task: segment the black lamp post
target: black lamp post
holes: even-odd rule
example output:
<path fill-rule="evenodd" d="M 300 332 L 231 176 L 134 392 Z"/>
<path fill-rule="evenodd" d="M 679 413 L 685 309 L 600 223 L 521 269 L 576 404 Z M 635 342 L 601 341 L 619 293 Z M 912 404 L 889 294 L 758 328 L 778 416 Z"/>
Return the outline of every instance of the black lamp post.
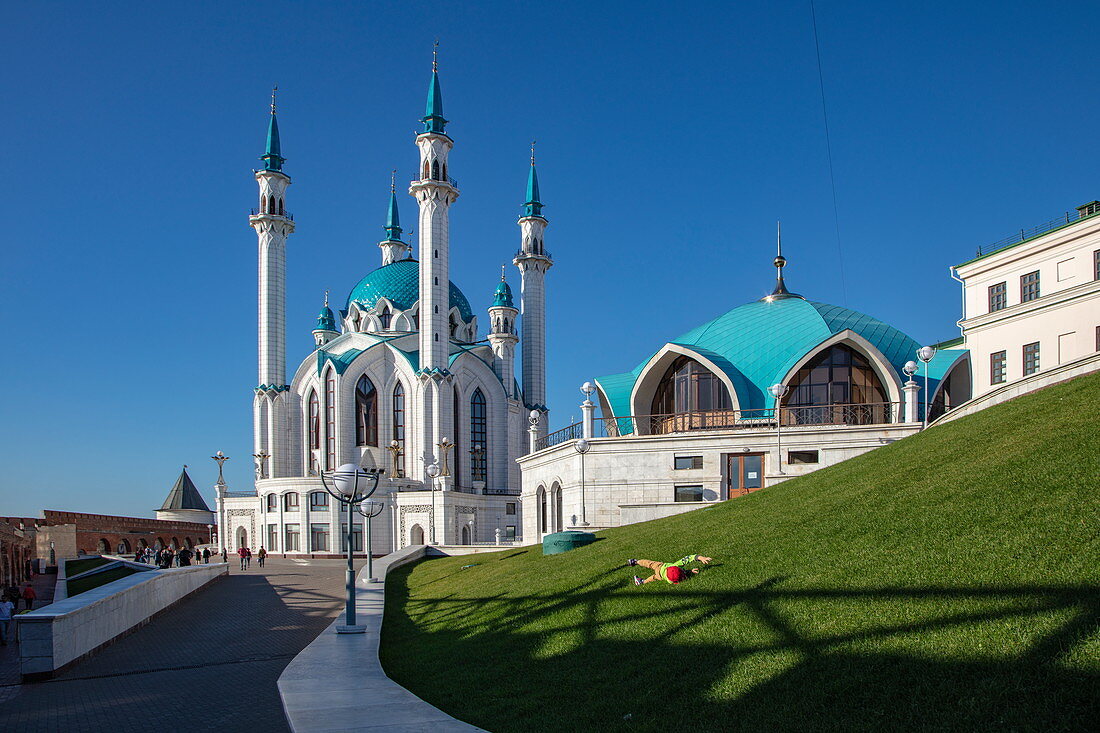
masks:
<path fill-rule="evenodd" d="M 373 570 L 372 533 L 372 519 L 380 514 L 384 508 L 384 503 L 380 501 L 365 501 L 355 506 L 356 511 L 362 516 L 366 518 L 366 550 L 368 562 L 368 572 L 369 582 L 377 582 Z M 349 530 L 349 538 L 352 537 Z"/>
<path fill-rule="evenodd" d="M 347 506 L 348 525 L 347 544 L 346 599 L 345 625 L 337 628 L 337 633 L 365 633 L 365 627 L 356 624 L 355 598 L 352 536 L 352 509 L 370 497 L 377 488 L 378 482 L 385 469 L 374 468 L 364 471 L 354 464 L 345 464 L 336 470 L 329 472 L 320 472 L 323 487 L 334 499 Z M 365 485 L 367 479 L 373 479 L 368 490 Z"/>

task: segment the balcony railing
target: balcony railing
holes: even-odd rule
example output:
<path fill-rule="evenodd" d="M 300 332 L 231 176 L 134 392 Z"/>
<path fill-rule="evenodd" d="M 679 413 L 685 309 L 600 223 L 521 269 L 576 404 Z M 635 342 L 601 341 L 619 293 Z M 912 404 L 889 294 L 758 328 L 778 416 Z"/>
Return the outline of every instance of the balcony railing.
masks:
<path fill-rule="evenodd" d="M 540 252 L 526 252 L 521 249 L 516 252 L 513 259 L 521 259 L 527 257 L 540 257 L 552 260 L 552 255 L 548 252 L 544 250 Z"/>
<path fill-rule="evenodd" d="M 667 414 L 599 418 L 594 421 L 594 437 L 621 437 L 631 435 L 661 435 L 687 432 L 736 430 L 758 428 L 774 428 L 776 420 L 774 407 L 762 409 L 698 411 Z M 841 404 L 818 406 L 794 406 L 780 408 L 782 426 L 878 425 L 900 422 L 901 403 L 869 403 L 865 404 Z M 536 451 L 583 437 L 583 423 L 576 423 L 536 441 Z"/>
<path fill-rule="evenodd" d="M 262 215 L 279 216 L 287 219 L 293 221 L 294 219 L 293 215 L 288 212 L 284 212 L 280 214 L 273 212 L 264 212 L 257 208 L 250 208 L 250 216 L 258 216 Z"/>
<path fill-rule="evenodd" d="M 1096 216 L 1100 216 L 1100 211 L 1094 211 L 1090 213 L 1086 213 L 1090 209 L 1084 208 L 1076 212 L 1067 212 L 1063 215 L 1027 229 L 1022 229 L 1010 236 L 996 242 L 986 245 L 977 248 L 976 256 L 980 257 L 1012 246 L 1070 224 Z"/>

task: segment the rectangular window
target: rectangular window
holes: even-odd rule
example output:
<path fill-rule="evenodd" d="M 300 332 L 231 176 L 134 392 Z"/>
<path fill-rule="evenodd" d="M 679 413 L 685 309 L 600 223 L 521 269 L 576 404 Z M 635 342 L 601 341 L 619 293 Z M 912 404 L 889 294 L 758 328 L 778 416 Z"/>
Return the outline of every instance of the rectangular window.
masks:
<path fill-rule="evenodd" d="M 1039 371 L 1040 365 L 1040 346 L 1039 342 L 1034 342 L 1023 346 L 1023 375 L 1029 375 Z"/>
<path fill-rule="evenodd" d="M 291 552 L 300 551 L 300 524 L 285 524 L 285 530 L 284 551 Z"/>
<path fill-rule="evenodd" d="M 267 508 L 269 511 L 273 511 L 277 510 L 277 494 L 273 493 L 267 495 Z"/>
<path fill-rule="evenodd" d="M 1026 302 L 1040 298 L 1040 274 L 1038 270 L 1021 276 L 1020 280 L 1021 284 L 1021 302 Z"/>
<path fill-rule="evenodd" d="M 510 503 L 506 503 L 506 515 L 513 516 L 511 515 L 516 515 L 516 503 L 512 502 L 508 502 Z"/>
<path fill-rule="evenodd" d="M 801 464 L 817 464 L 819 461 L 819 451 L 813 450 L 811 451 L 789 451 L 788 456 L 788 463 L 792 465 Z"/>
<path fill-rule="evenodd" d="M 1007 306 L 1007 287 L 1005 281 L 997 284 L 990 286 L 988 290 L 989 308 L 989 313 L 1003 309 Z"/>
<path fill-rule="evenodd" d="M 314 523 L 310 525 L 310 542 L 311 550 L 318 552 L 327 552 L 329 549 L 329 529 L 330 525 L 327 523 Z"/>
<path fill-rule="evenodd" d="M 328 492 L 312 492 L 310 495 L 310 508 L 314 511 L 319 511 L 327 509 L 329 504 L 329 497 Z"/>
<path fill-rule="evenodd" d="M 363 548 L 363 524 L 352 524 L 352 546 L 353 552 L 362 552 Z M 347 522 L 341 523 L 340 544 L 340 552 L 347 553 Z"/>
<path fill-rule="evenodd" d="M 510 540 L 516 540 L 516 525 L 506 525 L 503 539 Z"/>
<path fill-rule="evenodd" d="M 278 524 L 269 524 L 268 528 L 267 547 L 268 551 L 273 552 L 277 551 L 278 539 Z"/>
<path fill-rule="evenodd" d="M 1100 250 L 1094 251 L 1094 280 L 1100 280 Z"/>
<path fill-rule="evenodd" d="M 1007 356 L 1006 351 L 1001 351 L 995 352 L 990 355 L 990 384 L 998 384 L 1006 381 L 1007 363 Z"/>
<path fill-rule="evenodd" d="M 297 493 L 293 492 L 284 495 L 284 509 L 287 511 L 297 511 L 299 507 L 299 497 Z"/>
<path fill-rule="evenodd" d="M 331 370 L 325 384 L 326 443 L 325 469 L 329 471 L 335 470 L 336 466 L 335 429 L 336 420 L 335 391 L 335 379 Z"/>
<path fill-rule="evenodd" d="M 1097 326 L 1095 330 L 1096 331 L 1095 336 L 1095 350 L 1100 352 L 1100 326 Z"/>
<path fill-rule="evenodd" d="M 700 485 L 690 485 L 686 486 L 675 486 L 675 502 L 692 502 L 703 501 L 703 487 Z"/>
<path fill-rule="evenodd" d="M 701 456 L 674 456 L 674 470 L 700 469 L 703 467 Z"/>

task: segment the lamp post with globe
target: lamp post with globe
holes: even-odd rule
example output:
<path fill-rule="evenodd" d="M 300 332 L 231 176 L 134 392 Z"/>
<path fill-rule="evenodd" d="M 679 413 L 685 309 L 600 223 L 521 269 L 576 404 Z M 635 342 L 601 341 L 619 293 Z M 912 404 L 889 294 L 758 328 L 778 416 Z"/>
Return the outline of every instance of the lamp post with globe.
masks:
<path fill-rule="evenodd" d="M 788 386 L 777 382 L 768 388 L 769 393 L 775 398 L 775 412 L 777 428 L 777 440 L 778 466 L 777 475 L 784 475 L 781 442 L 781 409 L 782 399 L 788 391 Z"/>
<path fill-rule="evenodd" d="M 366 551 L 368 563 L 368 576 L 369 582 L 377 582 L 373 570 L 372 519 L 381 513 L 385 506 L 383 502 L 379 501 L 368 500 L 355 506 L 356 511 L 362 516 L 366 518 Z M 349 531 L 349 538 L 353 535 Z"/>
<path fill-rule="evenodd" d="M 585 477 L 584 468 L 584 458 L 586 453 L 590 451 L 591 445 L 587 439 L 581 438 L 574 443 L 575 450 L 580 454 L 581 472 L 581 520 L 578 526 L 587 527 L 590 526 L 586 519 Z M 555 519 L 555 522 L 559 521 Z"/>
<path fill-rule="evenodd" d="M 924 363 L 924 380 L 925 384 L 924 405 L 924 414 L 923 427 L 928 428 L 930 405 L 930 397 L 928 389 L 929 383 L 929 362 L 935 357 L 937 350 L 935 346 L 923 346 L 917 352 L 917 356 L 920 361 Z"/>
<path fill-rule="evenodd" d="M 333 471 L 320 473 L 322 484 L 327 493 L 339 502 L 346 505 L 348 518 L 345 625 L 337 628 L 337 633 L 365 633 L 365 627 L 356 624 L 355 594 L 353 556 L 352 516 L 354 507 L 369 498 L 377 488 L 378 482 L 385 469 L 376 468 L 365 470 L 354 464 L 346 464 Z"/>
<path fill-rule="evenodd" d="M 436 539 L 435 527 L 436 523 L 436 480 L 441 474 L 441 470 L 437 462 L 427 466 L 425 470 L 431 481 L 431 518 L 429 523 L 430 527 L 430 544 L 436 544 Z"/>

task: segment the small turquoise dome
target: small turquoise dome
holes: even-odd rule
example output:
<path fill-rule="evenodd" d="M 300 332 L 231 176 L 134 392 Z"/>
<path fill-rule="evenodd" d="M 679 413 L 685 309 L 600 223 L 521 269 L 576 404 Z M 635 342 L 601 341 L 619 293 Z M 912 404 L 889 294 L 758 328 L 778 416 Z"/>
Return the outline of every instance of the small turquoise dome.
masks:
<path fill-rule="evenodd" d="M 416 260 L 406 259 L 382 266 L 366 275 L 352 290 L 347 301 L 347 306 L 354 302 L 367 309 L 373 309 L 379 298 L 386 297 L 398 310 L 409 310 L 419 299 L 419 264 Z M 464 321 L 470 321 L 473 316 L 468 300 L 454 283 L 449 282 L 449 306 L 457 309 Z"/>
<path fill-rule="evenodd" d="M 333 311 L 326 305 L 321 310 L 317 319 L 317 326 L 315 330 L 320 330 L 337 331 Z"/>
<path fill-rule="evenodd" d="M 510 307 L 514 307 L 512 293 L 510 288 L 506 281 L 502 280 L 497 287 L 495 292 L 495 296 L 491 307 L 503 306 Z"/>

